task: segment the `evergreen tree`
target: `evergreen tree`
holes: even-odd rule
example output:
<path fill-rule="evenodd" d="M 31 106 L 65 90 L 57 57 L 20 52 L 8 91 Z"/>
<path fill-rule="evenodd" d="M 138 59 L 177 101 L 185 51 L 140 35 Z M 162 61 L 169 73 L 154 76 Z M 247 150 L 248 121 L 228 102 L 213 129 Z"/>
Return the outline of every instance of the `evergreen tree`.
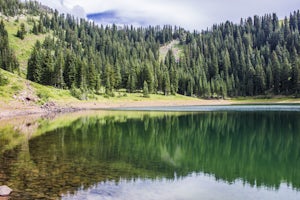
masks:
<path fill-rule="evenodd" d="M 27 79 L 28 79 L 34 82 L 41 83 L 42 71 L 42 58 L 40 54 L 41 50 L 41 45 L 39 41 L 36 42 L 30 57 L 28 61 L 27 74 Z"/>
<path fill-rule="evenodd" d="M 63 71 L 64 71 L 63 67 L 65 66 L 63 54 L 61 50 L 60 49 L 59 54 L 57 57 L 57 61 L 56 59 L 54 70 L 53 77 L 53 85 L 56 87 L 60 88 L 64 88 L 65 85 L 63 77 Z"/>
<path fill-rule="evenodd" d="M 285 94 L 289 94 L 290 86 L 291 84 L 290 83 L 291 75 L 290 77 L 291 71 L 291 66 L 287 58 L 285 56 L 281 71 L 280 72 L 280 77 L 281 75 L 280 79 L 281 79 L 280 83 L 281 89 L 279 90 Z"/>
<path fill-rule="evenodd" d="M 93 60 L 90 60 L 89 64 L 88 65 L 88 74 L 87 72 L 88 80 L 88 87 L 93 90 L 96 89 L 97 81 L 97 74 L 95 64 L 94 65 Z"/>
<path fill-rule="evenodd" d="M 143 88 L 143 97 L 149 97 L 149 91 L 147 81 L 144 81 Z"/>
<path fill-rule="evenodd" d="M 279 94 L 280 92 L 280 65 L 277 55 L 275 51 L 273 51 L 271 59 L 272 69 L 273 78 L 274 92 L 275 94 Z"/>
<path fill-rule="evenodd" d="M 144 75 L 143 80 L 146 81 L 149 89 L 149 93 L 153 93 L 154 89 L 153 90 L 154 84 L 154 79 L 152 71 L 153 71 L 150 67 L 149 63 L 148 65 L 147 63 L 144 67 L 143 72 Z"/>
<path fill-rule="evenodd" d="M 18 35 L 16 36 L 23 40 L 24 39 L 27 32 L 25 28 L 25 24 L 23 23 L 21 23 L 20 28 L 18 30 L 16 35 Z"/>
<path fill-rule="evenodd" d="M 298 59 L 293 63 L 292 70 L 292 77 L 291 81 L 292 83 L 292 87 L 293 93 L 296 93 L 299 97 L 300 91 L 300 59 Z"/>
<path fill-rule="evenodd" d="M 171 88 L 170 84 L 170 80 L 168 72 L 164 72 L 163 81 L 163 91 L 165 96 L 170 95 L 171 90 L 170 86 Z"/>
<path fill-rule="evenodd" d="M 53 78 L 54 66 L 54 62 L 53 58 L 51 54 L 51 50 L 48 50 L 42 54 L 42 66 L 41 83 L 45 85 L 53 85 Z"/>
<path fill-rule="evenodd" d="M 33 23 L 32 33 L 36 35 L 38 35 L 39 31 L 35 21 Z"/>
<path fill-rule="evenodd" d="M 255 73 L 254 82 L 255 91 L 254 94 L 257 95 L 263 94 L 265 90 L 266 86 L 266 82 L 265 78 L 266 76 L 263 69 L 261 64 L 258 64 L 255 69 Z"/>
<path fill-rule="evenodd" d="M 19 64 L 15 55 L 13 51 L 10 47 L 8 38 L 8 34 L 5 28 L 5 26 L 3 20 L 1 20 L 0 25 L 0 67 L 5 70 L 12 72 L 16 70 L 19 70 Z"/>
<path fill-rule="evenodd" d="M 67 50 L 66 54 L 64 70 L 63 74 L 65 83 L 68 88 L 71 88 L 72 85 L 75 85 L 76 75 L 76 58 L 74 54 L 71 51 Z"/>

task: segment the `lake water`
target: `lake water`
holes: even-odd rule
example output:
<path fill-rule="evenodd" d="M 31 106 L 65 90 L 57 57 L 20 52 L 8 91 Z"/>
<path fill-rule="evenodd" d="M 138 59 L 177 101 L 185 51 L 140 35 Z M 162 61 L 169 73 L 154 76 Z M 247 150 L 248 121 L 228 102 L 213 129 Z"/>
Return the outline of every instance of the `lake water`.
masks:
<path fill-rule="evenodd" d="M 300 199 L 300 107 L 296 105 L 275 106 L 263 106 L 205 107 L 173 107 L 163 109 L 173 112 L 162 112 L 162 108 L 157 111 L 144 111 L 154 109 L 146 108 L 141 111 L 101 111 L 66 115 L 53 119 L 39 119 L 34 123 L 27 122 L 26 126 L 36 128 L 23 139 L 18 139 L 19 133 L 15 132 L 13 137 L 21 141 L 13 145 L 9 144 L 13 141 L 7 134 L 8 127 L 0 129 L 0 185 L 5 184 L 15 189 L 10 199 L 72 199 L 119 200 L 128 199 L 132 200 L 169 199 L 180 200 L 213 199 Z M 16 132 L 16 127 L 11 130 Z"/>

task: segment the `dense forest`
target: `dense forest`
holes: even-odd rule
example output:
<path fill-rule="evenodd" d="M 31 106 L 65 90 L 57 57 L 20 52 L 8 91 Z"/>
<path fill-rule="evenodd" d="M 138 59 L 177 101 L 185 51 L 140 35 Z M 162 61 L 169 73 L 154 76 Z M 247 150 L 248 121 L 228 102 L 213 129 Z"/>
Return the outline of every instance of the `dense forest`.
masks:
<path fill-rule="evenodd" d="M 12 16 L 26 14 L 37 16 L 31 31 L 35 34 L 54 33 L 42 42 L 37 41 L 28 60 L 27 78 L 32 81 L 43 84 L 72 90 L 75 96 L 79 97 L 81 93 L 99 93 L 103 87 L 107 95 L 113 95 L 114 90 L 125 89 L 129 92 L 145 91 L 143 93 L 161 93 L 168 95 L 179 93 L 190 96 L 205 97 L 223 97 L 267 95 L 300 95 L 300 11 L 291 12 L 290 16 L 281 20 L 274 14 L 267 14 L 261 17 L 257 16 L 243 20 L 238 24 L 234 24 L 228 21 L 201 32 L 191 32 L 178 27 L 166 26 L 133 27 L 129 26 L 119 27 L 115 25 L 107 26 L 98 25 L 84 19 L 77 19 L 70 15 L 64 15 L 33 2 L 20 3 L 16 0 L 0 0 L 0 11 L 2 15 Z M 0 57 L 1 67 L 10 71 L 18 66 L 13 54 L 5 41 L 6 35 L 1 33 L 1 59 Z M 170 49 L 165 58 L 160 55 L 160 47 L 174 40 L 179 40 L 180 55 L 177 59 Z M 0 28 L 5 34 L 3 22 Z"/>

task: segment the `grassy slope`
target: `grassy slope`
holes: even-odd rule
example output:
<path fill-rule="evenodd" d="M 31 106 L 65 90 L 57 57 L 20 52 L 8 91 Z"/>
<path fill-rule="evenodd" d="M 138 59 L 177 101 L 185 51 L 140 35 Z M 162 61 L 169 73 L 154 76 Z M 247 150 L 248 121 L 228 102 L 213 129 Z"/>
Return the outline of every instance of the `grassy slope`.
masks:
<path fill-rule="evenodd" d="M 27 17 L 23 17 L 15 18 L 9 18 L 9 20 L 4 20 L 6 30 L 8 31 L 9 42 L 12 49 L 13 49 L 20 64 L 20 70 L 21 74 L 19 74 L 23 77 L 26 77 L 27 66 L 27 62 L 30 56 L 30 54 L 32 50 L 32 48 L 37 40 L 43 41 L 45 38 L 47 34 L 33 35 L 35 34 L 30 33 L 30 30 L 32 30 L 33 24 L 32 22 L 28 23 Z M 16 37 L 16 34 L 21 23 L 24 23 L 27 33 L 24 40 L 19 39 L 21 38 Z M 30 17 L 34 19 L 35 17 L 31 16 Z"/>
<path fill-rule="evenodd" d="M 29 81 L 21 77 L 16 74 L 11 73 L 4 70 L 0 69 L 0 73 L 8 80 L 8 82 L 5 86 L 0 86 L 0 100 L 7 102 L 12 100 L 23 92 L 28 90 L 28 84 L 31 90 L 32 88 L 32 93 L 40 97 L 41 101 L 54 100 L 68 100 L 72 101 L 76 100 L 75 98 L 71 96 L 69 91 L 67 90 L 62 90 L 48 86 L 43 86 L 39 84 Z"/>
<path fill-rule="evenodd" d="M 35 35 L 29 32 L 33 26 L 33 22 L 28 22 L 28 18 L 23 16 L 18 18 L 9 18 L 8 21 L 6 17 L 4 21 L 6 30 L 8 31 L 8 35 L 11 48 L 13 49 L 20 64 L 20 76 L 5 71 L 0 69 L 2 74 L 8 79 L 8 84 L 4 86 L 0 86 L 0 100 L 7 102 L 12 100 L 23 92 L 28 90 L 27 83 L 29 83 L 32 89 L 34 94 L 40 98 L 40 103 L 51 100 L 53 101 L 57 100 L 64 101 L 64 100 L 71 101 L 76 101 L 76 99 L 69 94 L 71 93 L 67 90 L 62 90 L 51 87 L 45 86 L 25 80 L 26 75 L 27 71 L 27 62 L 30 56 L 33 47 L 37 40 L 43 41 L 48 34 Z M 24 40 L 22 40 L 15 36 L 21 23 L 24 23 L 27 33 Z M 29 16 L 30 18 L 37 19 L 33 16 Z"/>
<path fill-rule="evenodd" d="M 23 78 L 22 78 L 15 74 L 10 73 L 4 70 L 0 69 L 0 72 L 3 77 L 8 80 L 8 84 L 4 85 L 5 86 L 0 86 L 0 99 L 6 102 L 7 102 L 10 100 L 12 100 L 14 95 L 17 94 L 23 90 L 25 86 L 25 82 L 24 82 Z"/>
<path fill-rule="evenodd" d="M 167 54 L 170 49 L 172 50 L 176 60 L 178 60 L 180 57 L 182 50 L 182 48 L 179 43 L 179 40 L 174 40 L 172 41 L 166 45 L 165 45 L 161 47 L 160 48 L 160 60 L 164 60 Z"/>

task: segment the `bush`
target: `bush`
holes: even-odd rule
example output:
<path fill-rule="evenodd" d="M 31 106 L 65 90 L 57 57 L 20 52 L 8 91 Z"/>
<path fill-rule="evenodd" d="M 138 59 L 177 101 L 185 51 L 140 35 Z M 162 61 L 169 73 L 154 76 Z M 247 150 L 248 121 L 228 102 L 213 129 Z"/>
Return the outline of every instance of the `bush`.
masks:
<path fill-rule="evenodd" d="M 76 88 L 73 84 L 70 90 L 71 95 L 76 98 L 80 100 L 86 100 L 88 99 L 88 95 L 86 91 L 82 89 Z"/>
<path fill-rule="evenodd" d="M 81 99 L 81 93 L 80 89 L 79 89 L 74 86 L 72 86 L 70 90 L 71 95 L 76 98 L 79 99 Z"/>
<path fill-rule="evenodd" d="M 3 75 L 0 71 L 0 86 L 4 86 L 4 85 L 8 84 L 8 79 L 4 76 Z"/>

